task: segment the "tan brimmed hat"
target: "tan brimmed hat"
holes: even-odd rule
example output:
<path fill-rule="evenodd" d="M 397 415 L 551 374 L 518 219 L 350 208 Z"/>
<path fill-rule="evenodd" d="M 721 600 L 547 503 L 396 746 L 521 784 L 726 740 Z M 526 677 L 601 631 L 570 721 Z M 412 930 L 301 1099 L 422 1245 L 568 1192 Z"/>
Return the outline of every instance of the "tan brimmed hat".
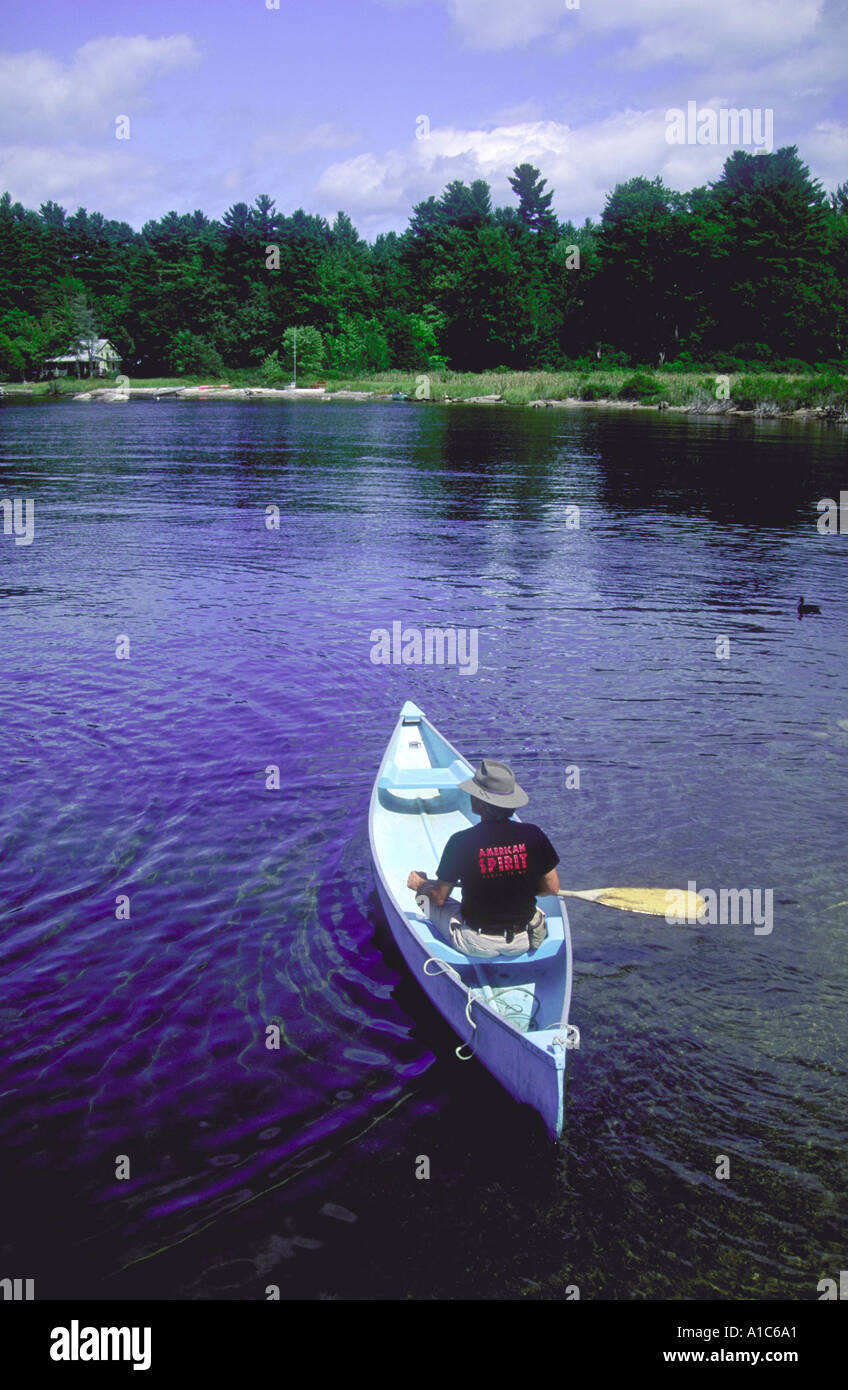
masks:
<path fill-rule="evenodd" d="M 480 800 L 496 806 L 511 808 L 515 808 L 528 804 L 529 798 L 516 781 L 512 770 L 502 762 L 486 759 L 479 764 L 473 778 L 459 784 L 461 788 Z"/>

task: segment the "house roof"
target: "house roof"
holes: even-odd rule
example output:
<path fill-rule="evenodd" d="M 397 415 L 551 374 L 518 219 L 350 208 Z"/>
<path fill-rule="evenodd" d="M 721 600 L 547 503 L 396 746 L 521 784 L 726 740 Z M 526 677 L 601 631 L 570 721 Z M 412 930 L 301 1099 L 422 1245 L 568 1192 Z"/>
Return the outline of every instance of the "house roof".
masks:
<path fill-rule="evenodd" d="M 60 363 L 80 361 L 88 361 L 90 355 L 87 347 L 80 346 L 75 352 L 72 348 L 67 354 L 46 358 L 47 362 Z M 107 347 L 120 361 L 120 355 L 108 339 L 99 337 L 94 344 L 94 356 L 99 357 L 103 356 Z"/>

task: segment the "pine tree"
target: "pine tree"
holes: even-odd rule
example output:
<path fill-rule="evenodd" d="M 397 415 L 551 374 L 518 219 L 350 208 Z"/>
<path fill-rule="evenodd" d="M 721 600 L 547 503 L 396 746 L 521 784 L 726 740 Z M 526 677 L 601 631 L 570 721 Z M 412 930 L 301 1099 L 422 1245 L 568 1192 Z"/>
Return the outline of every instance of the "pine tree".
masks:
<path fill-rule="evenodd" d="M 524 163 L 516 167 L 509 182 L 519 201 L 518 216 L 531 231 L 557 233 L 557 219 L 551 208 L 554 191 L 544 192 L 547 181 L 540 176 L 540 171 L 529 163 Z"/>

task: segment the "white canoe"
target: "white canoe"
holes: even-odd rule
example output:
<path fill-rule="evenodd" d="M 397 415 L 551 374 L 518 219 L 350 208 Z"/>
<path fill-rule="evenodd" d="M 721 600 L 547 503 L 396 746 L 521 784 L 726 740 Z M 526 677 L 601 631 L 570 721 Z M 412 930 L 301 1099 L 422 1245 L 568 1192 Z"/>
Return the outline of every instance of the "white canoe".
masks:
<path fill-rule="evenodd" d="M 490 961 L 468 958 L 435 936 L 406 882 L 412 868 L 433 876 L 449 836 L 475 822 L 468 795 L 457 784 L 473 775 L 473 768 L 409 700 L 404 705 L 375 780 L 369 813 L 369 835 L 378 893 L 393 934 L 409 968 L 462 1041 L 457 1055 L 472 1053 L 516 1100 L 536 1108 L 553 1138 L 560 1136 L 563 1124 L 563 1087 L 567 1049 L 580 1044 L 577 1030 L 568 1024 L 572 982 L 572 950 L 567 913 L 563 900 L 551 895 L 538 899 L 547 916 L 548 937 L 535 953 Z"/>

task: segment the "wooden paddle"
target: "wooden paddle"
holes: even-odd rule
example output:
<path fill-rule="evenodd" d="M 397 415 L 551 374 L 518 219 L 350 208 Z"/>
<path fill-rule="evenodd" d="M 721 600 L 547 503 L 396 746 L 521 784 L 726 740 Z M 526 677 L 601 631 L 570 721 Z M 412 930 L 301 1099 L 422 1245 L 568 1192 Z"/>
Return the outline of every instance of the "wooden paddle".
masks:
<path fill-rule="evenodd" d="M 579 898 L 627 911 L 665 917 L 671 913 L 674 917 L 692 919 L 708 905 L 700 895 L 689 891 L 652 888 L 625 888 L 615 887 L 592 890 L 560 890 L 557 896 Z"/>

